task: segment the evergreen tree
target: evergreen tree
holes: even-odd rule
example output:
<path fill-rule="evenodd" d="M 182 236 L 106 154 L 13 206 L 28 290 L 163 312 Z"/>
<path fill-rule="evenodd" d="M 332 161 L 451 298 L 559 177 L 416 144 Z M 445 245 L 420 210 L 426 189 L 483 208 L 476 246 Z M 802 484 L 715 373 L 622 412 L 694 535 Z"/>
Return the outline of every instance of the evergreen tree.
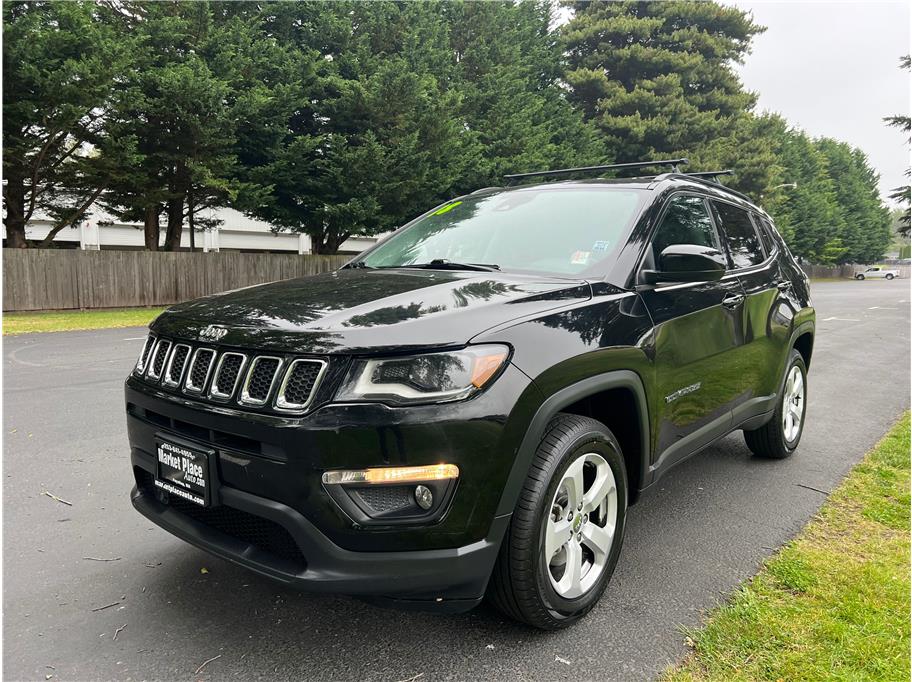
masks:
<path fill-rule="evenodd" d="M 462 190 L 472 190 L 481 186 L 501 184 L 503 175 L 509 173 L 598 164 L 605 156 L 597 141 L 594 129 L 583 122 L 581 114 L 573 109 L 560 85 L 563 68 L 559 41 L 550 28 L 553 20 L 553 4 L 546 0 L 535 0 L 516 4 L 496 2 L 452 2 L 442 5 L 449 32 L 454 78 L 450 85 L 461 93 L 460 117 L 472 137 L 473 150 L 470 171 L 460 184 Z"/>
<path fill-rule="evenodd" d="M 212 205 L 226 205 L 236 190 L 233 183 L 236 115 L 229 76 L 240 68 L 243 55 L 234 51 L 244 43 L 234 34 L 239 20 L 221 22 L 208 3 L 118 3 L 123 31 L 135 35 L 138 45 L 129 68 L 115 93 L 115 115 L 109 123 L 112 136 L 136 138 L 139 157 L 130 174 L 109 185 L 102 201 L 120 219 L 144 222 L 146 248 L 158 249 L 160 216 L 164 213 L 167 226 L 164 250 L 176 250 L 180 245 L 184 219 L 188 214 L 188 197 L 196 210 Z"/>
<path fill-rule="evenodd" d="M 110 96 L 115 79 L 123 72 L 132 49 L 131 36 L 120 35 L 111 24 L 108 8 L 88 2 L 7 2 L 3 4 L 3 161 L 5 218 L 8 246 L 26 247 L 25 227 L 37 210 L 55 219 L 49 236 L 42 245 L 46 245 L 59 231 L 81 219 L 94 203 L 108 179 L 120 175 L 133 160 L 133 141 L 129 136 L 113 137 L 107 127 L 110 111 Z"/>
<path fill-rule="evenodd" d="M 912 187 L 907 183 L 902 186 L 893 189 L 889 196 L 891 200 L 906 206 L 900 221 L 900 227 L 899 231 L 902 236 L 908 237 L 910 233 L 910 226 L 912 226 L 912 210 L 910 206 L 912 202 Z M 907 145 L 910 141 L 910 130 L 912 130 L 912 119 L 907 115 L 897 115 L 883 118 L 885 122 L 892 127 L 898 128 L 906 134 Z M 900 68 L 909 71 L 912 64 L 912 59 L 909 54 L 900 58 Z M 906 177 L 910 177 L 912 173 L 907 167 Z"/>
<path fill-rule="evenodd" d="M 794 183 L 796 187 L 781 187 L 770 191 L 763 199 L 764 208 L 771 214 L 793 253 L 801 259 L 822 264 L 837 262 L 845 252 L 840 235 L 844 232 L 834 184 L 828 172 L 827 158 L 815 145 L 812 139 L 801 130 L 790 128 L 784 120 L 778 117 L 772 117 L 775 150 L 782 172 L 778 179 L 783 183 Z"/>
<path fill-rule="evenodd" d="M 695 157 L 710 140 L 734 134 L 741 118 L 754 105 L 754 95 L 744 90 L 731 64 L 743 60 L 753 36 L 764 30 L 752 22 L 746 11 L 712 2 L 647 2 L 626 0 L 619 2 L 571 2 L 575 16 L 561 31 L 570 64 L 566 76 L 572 101 L 601 129 L 608 154 L 621 161 L 688 154 Z"/>
<path fill-rule="evenodd" d="M 334 253 L 349 236 L 377 234 L 394 228 L 432 205 L 458 193 L 501 182 L 503 173 L 585 163 L 599 160 L 592 133 L 556 86 L 561 70 L 559 49 L 549 27 L 551 2 L 503 3 L 358 3 L 304 4 L 269 6 L 271 31 L 294 44 L 307 76 L 298 105 L 290 114 L 284 137 L 243 154 L 242 178 L 267 191 L 255 202 L 242 198 L 245 211 L 278 227 L 309 233 L 315 253 Z"/>
<path fill-rule="evenodd" d="M 822 138 L 816 141 L 816 147 L 826 157 L 828 172 L 833 182 L 834 192 L 840 217 L 839 223 L 840 227 L 839 236 L 844 252 L 838 260 L 842 262 L 872 262 L 882 257 L 892 240 L 889 210 L 881 202 L 878 189 L 878 175 L 869 165 L 865 154 L 845 143 L 828 138 Z"/>

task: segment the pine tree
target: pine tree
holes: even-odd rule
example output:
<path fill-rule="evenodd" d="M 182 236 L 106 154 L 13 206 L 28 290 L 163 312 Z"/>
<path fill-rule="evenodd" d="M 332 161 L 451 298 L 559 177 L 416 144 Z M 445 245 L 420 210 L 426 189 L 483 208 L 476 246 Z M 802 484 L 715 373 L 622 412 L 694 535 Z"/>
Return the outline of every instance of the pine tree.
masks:
<path fill-rule="evenodd" d="M 841 228 L 839 236 L 845 251 L 839 258 L 840 262 L 871 262 L 881 258 L 891 242 L 890 216 L 889 211 L 881 202 L 878 187 L 879 176 L 870 166 L 864 153 L 846 143 L 828 138 L 817 139 L 815 146 L 826 157 L 828 172 L 833 181 L 834 192 L 839 211 Z"/>
<path fill-rule="evenodd" d="M 912 209 L 910 205 L 912 201 L 912 187 L 907 183 L 902 186 L 896 188 L 891 191 L 889 198 L 898 203 L 906 206 L 899 223 L 899 233 L 905 237 L 909 236 L 912 225 Z M 898 115 L 883 118 L 885 122 L 892 127 L 898 128 L 906 134 L 908 144 L 910 140 L 910 131 L 912 131 L 912 119 L 907 115 Z M 900 68 L 909 71 L 912 66 L 912 57 L 906 55 L 900 58 Z M 908 168 L 905 176 L 909 178 L 912 173 Z"/>
<path fill-rule="evenodd" d="M 45 246 L 59 231 L 82 218 L 97 199 L 108 178 L 117 175 L 133 161 L 133 141 L 129 136 L 113 137 L 107 128 L 113 82 L 125 69 L 132 47 L 131 37 L 119 35 L 111 23 L 107 7 L 88 2 L 8 2 L 3 4 L 3 60 L 4 78 L 3 111 L 3 193 L 8 246 L 26 248 L 25 226 L 38 210 L 55 220 Z"/>
<path fill-rule="evenodd" d="M 108 208 L 123 220 L 144 222 L 146 248 L 158 249 L 160 218 L 164 215 L 167 228 L 164 250 L 179 249 L 185 219 L 208 207 L 229 205 L 245 187 L 236 178 L 238 128 L 244 126 L 268 125 L 268 120 L 253 123 L 266 107 L 262 104 L 271 97 L 270 82 L 280 91 L 287 87 L 278 78 L 268 79 L 263 73 L 277 69 L 270 61 L 274 57 L 283 65 L 282 54 L 262 31 L 256 15 L 247 4 L 235 6 L 204 3 L 118 3 L 123 31 L 135 35 L 139 45 L 116 93 L 116 116 L 108 123 L 113 136 L 136 138 L 139 158 L 127 175 L 110 182 L 102 200 Z"/>
<path fill-rule="evenodd" d="M 571 88 L 571 100 L 601 129 L 607 152 L 617 160 L 632 160 L 666 156 L 697 155 L 710 140 L 734 134 L 741 118 L 753 105 L 756 97 L 743 89 L 732 66 L 746 55 L 752 37 L 764 29 L 754 24 L 746 11 L 712 2 L 573 2 L 574 18 L 560 30 L 570 63 L 565 77 Z"/>
<path fill-rule="evenodd" d="M 826 157 L 816 146 L 811 138 L 801 130 L 790 128 L 783 119 L 776 117 L 772 119 L 775 150 L 782 173 L 780 177 L 782 183 L 795 183 L 795 187 L 782 187 L 772 191 L 763 198 L 763 206 L 774 218 L 777 226 L 794 254 L 804 260 L 816 263 L 835 263 L 844 253 L 840 235 L 844 232 L 833 180 L 830 176 Z"/>

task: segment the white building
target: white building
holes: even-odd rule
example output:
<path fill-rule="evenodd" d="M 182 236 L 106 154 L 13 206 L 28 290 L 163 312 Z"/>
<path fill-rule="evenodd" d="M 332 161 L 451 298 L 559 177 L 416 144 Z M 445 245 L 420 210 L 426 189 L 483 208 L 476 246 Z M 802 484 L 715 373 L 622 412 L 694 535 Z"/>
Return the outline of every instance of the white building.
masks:
<path fill-rule="evenodd" d="M 231 208 L 211 209 L 204 217 L 220 219 L 222 223 L 218 229 L 197 231 L 195 238 L 196 249 L 206 252 L 216 251 L 269 252 L 306 254 L 311 253 L 311 241 L 309 235 L 286 232 L 272 232 L 270 224 L 249 217 Z M 105 249 L 116 249 L 127 250 L 144 248 L 143 224 L 130 224 L 117 222 L 110 216 L 96 209 L 89 218 L 71 227 L 65 228 L 55 236 L 54 243 L 60 246 L 92 250 Z M 52 221 L 40 218 L 33 218 L 26 227 L 26 238 L 30 240 L 40 240 L 46 237 L 52 226 Z M 375 243 L 379 237 L 354 237 L 344 242 L 339 253 L 359 253 Z M 190 249 L 189 227 L 185 223 L 181 241 L 181 249 Z M 166 228 L 162 227 L 160 237 L 160 245 L 164 244 Z M 4 227 L 2 231 L 3 239 L 7 235 Z"/>

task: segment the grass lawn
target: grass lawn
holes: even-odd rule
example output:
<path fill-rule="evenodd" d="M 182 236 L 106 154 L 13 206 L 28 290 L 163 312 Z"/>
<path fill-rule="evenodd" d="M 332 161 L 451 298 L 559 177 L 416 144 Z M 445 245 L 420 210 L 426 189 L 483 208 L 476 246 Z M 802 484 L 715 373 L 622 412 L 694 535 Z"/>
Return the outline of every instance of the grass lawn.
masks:
<path fill-rule="evenodd" d="M 705 628 L 686 632 L 693 651 L 682 664 L 665 672 L 665 682 L 705 680 L 894 680 L 906 682 L 910 679 L 910 424 L 908 412 L 886 437 L 857 465 L 803 532 L 768 561 L 760 573 L 741 587 L 725 605 L 710 613 Z"/>
<path fill-rule="evenodd" d="M 35 332 L 48 332 L 105 328 L 136 326 L 146 326 L 165 308 L 125 308 L 121 309 L 51 311 L 3 313 L 2 335 L 12 335 Z"/>

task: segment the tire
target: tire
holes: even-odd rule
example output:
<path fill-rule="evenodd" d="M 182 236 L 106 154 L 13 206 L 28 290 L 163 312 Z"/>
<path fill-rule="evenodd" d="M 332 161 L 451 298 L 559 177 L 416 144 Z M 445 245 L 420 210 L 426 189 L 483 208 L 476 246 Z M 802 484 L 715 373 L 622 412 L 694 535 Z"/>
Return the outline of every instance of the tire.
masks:
<path fill-rule="evenodd" d="M 608 428 L 592 418 L 559 413 L 549 424 L 535 455 L 500 550 L 487 591 L 488 600 L 508 617 L 543 630 L 561 629 L 582 618 L 595 606 L 605 589 L 616 565 L 624 536 L 628 496 L 626 471 L 620 446 Z M 610 490 L 609 472 L 613 480 L 613 494 Z M 582 496 L 573 491 L 581 485 Z M 578 502 L 581 496 L 584 501 L 581 510 Z M 613 533 L 605 531 L 613 524 Z M 562 540 L 565 531 L 569 540 Z M 608 489 L 604 499 L 599 496 Z"/>
<path fill-rule="evenodd" d="M 894 275 L 891 274 L 887 274 L 885 277 L 886 280 L 890 280 L 894 279 Z"/>
<path fill-rule="evenodd" d="M 774 414 L 771 420 L 758 429 L 744 432 L 745 441 L 751 451 L 759 457 L 781 459 L 791 456 L 799 444 L 805 423 L 807 404 L 807 368 L 801 355 L 797 350 L 792 349 Z M 787 421 L 787 411 L 792 407 L 791 416 Z M 795 427 L 794 418 L 800 414 L 799 421 Z M 795 384 L 800 376 L 800 389 Z M 795 402 L 796 397 L 800 400 L 800 404 Z M 796 389 L 801 390 L 799 395 Z"/>
<path fill-rule="evenodd" d="M 859 274 L 855 276 L 855 279 L 861 281 L 865 279 L 865 277 L 863 274 Z"/>

